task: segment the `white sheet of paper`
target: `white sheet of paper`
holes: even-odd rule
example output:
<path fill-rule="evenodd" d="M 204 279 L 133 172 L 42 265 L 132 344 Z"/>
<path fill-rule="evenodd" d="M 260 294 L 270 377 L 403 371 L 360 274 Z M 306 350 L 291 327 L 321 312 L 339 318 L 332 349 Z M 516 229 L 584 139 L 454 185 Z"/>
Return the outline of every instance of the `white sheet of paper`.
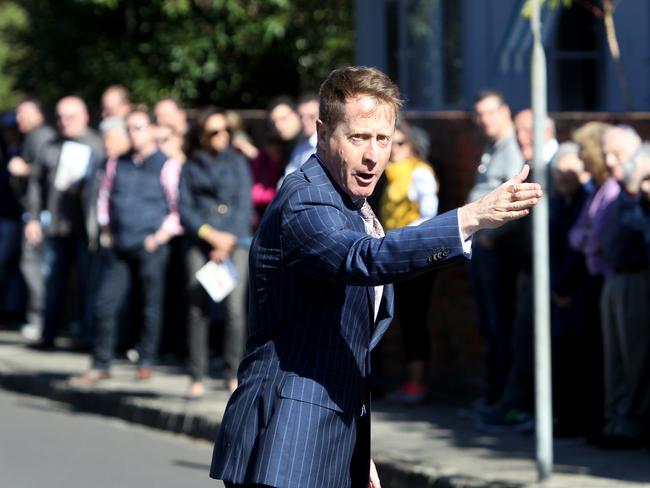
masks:
<path fill-rule="evenodd" d="M 195 276 L 199 282 L 215 302 L 220 302 L 236 287 L 238 280 L 238 273 L 232 261 L 227 260 L 221 263 L 217 263 L 213 261 L 209 261 L 196 272 Z"/>
<path fill-rule="evenodd" d="M 87 173 L 91 157 L 91 148 L 87 145 L 71 141 L 65 141 L 62 146 L 59 162 L 54 182 L 54 187 L 60 191 L 65 191 L 72 185 L 82 179 Z"/>

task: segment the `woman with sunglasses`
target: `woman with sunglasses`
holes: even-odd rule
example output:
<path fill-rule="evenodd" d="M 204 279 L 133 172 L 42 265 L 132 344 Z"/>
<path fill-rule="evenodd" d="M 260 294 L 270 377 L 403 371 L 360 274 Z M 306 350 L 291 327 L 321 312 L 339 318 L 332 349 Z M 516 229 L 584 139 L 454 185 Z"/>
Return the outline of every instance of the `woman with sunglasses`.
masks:
<path fill-rule="evenodd" d="M 386 185 L 380 201 L 380 219 L 386 231 L 397 228 L 417 224 L 436 215 L 438 209 L 437 182 L 431 165 L 424 161 L 428 150 L 429 143 L 427 135 L 420 129 L 399 121 L 393 137 L 390 161 L 385 171 Z M 387 400 L 395 403 L 408 404 L 422 403 L 426 398 L 425 374 L 430 355 L 430 342 L 427 323 L 427 315 L 435 273 L 426 273 L 415 278 L 395 284 L 395 292 L 396 312 L 401 328 L 403 340 L 403 350 L 407 363 L 407 379 L 399 389 L 389 394 Z"/>
<path fill-rule="evenodd" d="M 235 266 L 239 279 L 235 289 L 223 299 L 224 334 L 223 351 L 226 385 L 231 393 L 237 386 L 236 372 L 244 351 L 246 336 L 246 306 L 245 302 L 248 270 L 248 246 L 250 242 L 252 214 L 251 191 L 252 182 L 248 163 L 244 157 L 230 147 L 231 138 L 224 110 L 211 106 L 202 112 L 198 119 L 198 136 L 199 148 L 183 167 L 180 183 L 179 208 L 182 223 L 191 241 L 186 257 L 188 276 L 189 313 L 188 334 L 191 384 L 186 397 L 192 399 L 201 397 L 204 393 L 203 379 L 207 373 L 209 353 L 210 297 L 196 278 L 195 273 L 210 260 L 220 263 L 230 260 Z"/>

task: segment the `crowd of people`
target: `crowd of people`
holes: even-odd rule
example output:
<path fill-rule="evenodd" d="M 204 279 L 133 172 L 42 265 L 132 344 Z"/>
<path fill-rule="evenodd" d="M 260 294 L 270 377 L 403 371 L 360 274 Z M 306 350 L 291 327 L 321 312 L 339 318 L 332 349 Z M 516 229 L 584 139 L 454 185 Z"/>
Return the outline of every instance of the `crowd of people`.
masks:
<path fill-rule="evenodd" d="M 167 326 L 187 331 L 174 337 L 187 337 L 189 400 L 203 397 L 210 364 L 210 326 L 217 314 L 223 324 L 222 353 L 225 382 L 232 393 L 237 387 L 236 372 L 245 350 L 248 253 L 253 232 L 286 175 L 296 170 L 315 152 L 319 102 L 317 94 L 305 93 L 297 101 L 285 96 L 272 100 L 268 108 L 269 131 L 261 144 L 251 140 L 238 113 L 212 106 L 188 114 L 176 99 L 161 98 L 150 111 L 132 102 L 125 86 L 111 85 L 103 92 L 98 130 L 92 129 L 86 102 L 75 96 L 63 96 L 56 105 L 56 128 L 48 124 L 39 100 L 27 98 L 2 119 L 2 163 L 0 175 L 0 298 L 5 315 L 23 319 L 22 331 L 40 350 L 56 350 L 60 335 L 72 337 L 75 346 L 91 352 L 90 367 L 71 380 L 87 386 L 109 378 L 116 348 L 128 349 L 139 381 L 151 379 Z M 650 424 L 650 327 L 648 253 L 650 249 L 650 152 L 633 128 L 592 121 L 574 130 L 570 141 L 557 143 L 552 119 L 547 120 L 543 153 L 549 184 L 554 406 L 556 435 L 583 436 L 610 448 L 633 447 L 646 443 Z M 534 412 L 532 229 L 529 218 L 474 235 L 470 271 L 480 331 L 486 341 L 486 394 L 472 406 L 472 412 L 484 425 L 514 427 L 529 425 Z M 386 231 L 418 223 L 437 215 L 439 182 L 428 158 L 432 155 L 427 133 L 400 119 L 392 141 L 391 160 L 373 205 Z M 532 111 L 526 109 L 513 116 L 501 93 L 486 90 L 475 98 L 476 122 L 489 142 L 478 165 L 468 201 L 476 200 L 517 174 L 532 157 Z M 428 310 L 435 272 L 395 284 L 396 312 L 401 326 L 406 367 L 404 385 L 387 395 L 389 402 L 419 404 L 428 399 L 427 376 L 431 351 Z M 240 278 L 217 310 L 196 274 L 209 261 L 230 263 Z"/>
<path fill-rule="evenodd" d="M 546 192 L 549 202 L 552 368 L 555 436 L 580 436 L 605 448 L 632 448 L 647 444 L 650 424 L 650 316 L 648 312 L 650 241 L 650 149 L 632 127 L 592 121 L 574 129 L 569 142 L 557 143 L 553 119 L 548 118 L 544 127 L 545 141 L 542 154 L 549 183 Z M 493 231 L 483 231 L 475 236 L 470 272 L 478 313 L 478 325 L 486 341 L 486 394 L 472 407 L 483 425 L 529 428 L 534 414 L 534 340 L 532 251 L 533 245 L 532 220 L 525 219 Z M 470 201 L 516 174 L 524 163 L 533 160 L 533 113 L 526 109 L 513 116 L 501 93 L 487 90 L 476 97 L 475 116 L 489 143 L 478 165 Z"/>
<path fill-rule="evenodd" d="M 0 295 L 4 320 L 24 318 L 21 330 L 36 349 L 47 351 L 61 347 L 60 336 L 73 341 L 66 346 L 91 352 L 90 368 L 71 380 L 87 386 L 111 377 L 111 365 L 117 348 L 127 352 L 129 358 L 137 364 L 136 379 L 151 379 L 167 326 L 176 330 L 172 337 L 187 337 L 187 346 L 171 345 L 175 353 L 187 355 L 190 380 L 187 398 L 200 398 L 205 392 L 204 379 L 209 371 L 210 325 L 217 317 L 223 324 L 222 351 L 224 376 L 230 392 L 237 387 L 236 371 L 245 349 L 248 249 L 255 226 L 286 175 L 295 170 L 315 151 L 318 96 L 306 93 L 296 101 L 289 97 L 277 97 L 269 106 L 269 133 L 261 147 L 256 146 L 244 129 L 240 115 L 211 105 L 189 114 L 176 100 L 167 97 L 156 102 L 152 110 L 133 103 L 124 85 L 107 86 L 101 98 L 101 117 L 96 130 L 91 127 L 88 106 L 77 96 L 65 96 L 56 103 L 56 129 L 49 125 L 39 101 L 28 97 L 3 119 L 0 233 Z M 216 307 L 195 274 L 209 261 L 232 265 L 239 279 L 234 289 Z"/>

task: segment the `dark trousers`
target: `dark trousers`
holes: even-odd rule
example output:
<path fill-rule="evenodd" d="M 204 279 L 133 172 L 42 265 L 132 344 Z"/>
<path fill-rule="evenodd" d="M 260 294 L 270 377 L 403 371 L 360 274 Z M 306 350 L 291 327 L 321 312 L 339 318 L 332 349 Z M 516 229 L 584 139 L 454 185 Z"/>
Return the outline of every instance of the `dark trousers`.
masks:
<path fill-rule="evenodd" d="M 15 220 L 0 218 L 0 313 L 7 311 L 16 314 L 20 306 L 16 301 L 17 294 L 12 292 L 18 282 L 19 271 L 18 264 L 20 255 L 21 245 L 22 226 L 20 222 Z"/>
<path fill-rule="evenodd" d="M 88 244 L 86 239 L 75 236 L 53 236 L 46 238 L 43 259 L 45 283 L 45 295 L 44 318 L 42 337 L 45 342 L 53 342 L 59 334 L 64 318 L 69 280 L 72 272 L 76 267 L 76 301 L 78 305 L 78 318 L 81 325 L 82 337 L 91 326 L 90 306 L 88 298 L 88 289 L 87 282 L 89 258 Z"/>
<path fill-rule="evenodd" d="M 109 370 L 113 355 L 119 312 L 130 288 L 130 282 L 137 280 L 142 294 L 143 324 L 139 350 L 141 366 L 151 366 L 155 360 L 162 326 L 162 314 L 166 272 L 169 253 L 169 249 L 165 245 L 152 254 L 142 249 L 126 252 L 114 252 L 106 259 L 104 269 L 101 271 L 94 309 L 94 315 L 96 326 L 96 335 L 93 353 L 93 369 Z"/>
<path fill-rule="evenodd" d="M 514 248 L 497 244 L 491 248 L 483 247 L 475 239 L 472 250 L 473 254 L 470 264 L 470 273 L 477 307 L 479 328 L 486 341 L 487 390 L 486 395 L 487 402 L 491 404 L 498 402 L 501 397 L 511 365 L 512 357 L 511 334 L 515 308 L 515 294 L 519 259 Z"/>
<path fill-rule="evenodd" d="M 201 381 L 206 374 L 208 369 L 209 311 L 211 300 L 207 293 L 196 279 L 195 274 L 208 260 L 207 256 L 198 246 L 191 246 L 186 254 L 188 285 L 189 311 L 188 330 L 189 352 L 189 368 L 191 377 L 195 381 Z M 225 376 L 229 379 L 235 377 L 244 352 L 247 333 L 246 318 L 246 296 L 248 277 L 248 249 L 242 248 L 236 248 L 233 252 L 231 258 L 239 274 L 239 280 L 237 286 L 222 302 L 224 315 L 224 335 L 223 356 L 226 367 Z"/>
<path fill-rule="evenodd" d="M 415 360 L 430 361 L 431 341 L 428 328 L 427 315 L 431 299 L 432 287 L 436 276 L 436 272 L 429 272 L 408 280 L 400 282 L 394 284 L 396 312 L 401 326 L 403 345 L 403 350 L 407 363 Z"/>
<path fill-rule="evenodd" d="M 650 270 L 643 270 L 638 272 L 628 273 L 613 273 L 606 278 L 601 297 L 602 326 L 604 353 L 605 399 L 604 409 L 605 421 L 604 433 L 610 435 L 619 435 L 631 437 L 639 437 L 647 433 L 650 428 L 650 303 L 648 299 L 650 295 Z"/>

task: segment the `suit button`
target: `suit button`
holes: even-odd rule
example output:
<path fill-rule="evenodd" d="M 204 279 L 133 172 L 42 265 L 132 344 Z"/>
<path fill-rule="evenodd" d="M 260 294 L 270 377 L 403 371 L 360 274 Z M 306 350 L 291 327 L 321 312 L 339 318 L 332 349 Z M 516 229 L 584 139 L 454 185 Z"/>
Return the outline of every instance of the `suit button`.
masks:
<path fill-rule="evenodd" d="M 228 206 L 225 204 L 220 204 L 216 207 L 215 208 L 215 212 L 222 215 L 228 212 Z"/>
<path fill-rule="evenodd" d="M 442 256 L 446 258 L 450 253 L 449 249 L 444 249 L 442 252 Z"/>
<path fill-rule="evenodd" d="M 431 256 L 428 256 L 427 260 L 429 263 L 433 263 L 435 259 L 433 255 L 429 255 Z"/>

